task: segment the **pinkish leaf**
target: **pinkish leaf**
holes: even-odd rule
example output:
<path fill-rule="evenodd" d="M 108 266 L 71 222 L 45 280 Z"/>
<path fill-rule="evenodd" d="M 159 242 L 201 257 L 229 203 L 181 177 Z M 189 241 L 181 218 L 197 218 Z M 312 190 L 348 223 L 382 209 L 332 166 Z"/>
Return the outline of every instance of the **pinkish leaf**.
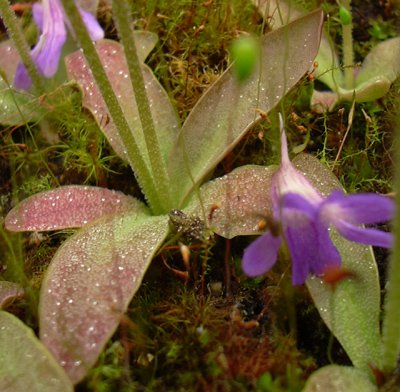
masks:
<path fill-rule="evenodd" d="M 57 363 L 42 343 L 37 338 L 32 330 L 28 327 L 16 317 L 11 314 L 0 310 L 0 392 L 73 392 L 73 387 L 65 372 Z"/>
<path fill-rule="evenodd" d="M 121 317 L 138 288 L 155 252 L 162 243 L 168 231 L 168 216 L 153 217 L 140 215 L 133 212 L 129 212 L 108 218 L 84 228 L 70 238 L 60 247 L 48 269 L 42 284 L 39 310 L 40 322 L 40 335 L 43 342 L 68 374 L 73 383 L 77 383 L 85 376 L 88 369 L 93 366 L 107 341 L 111 337 L 118 325 Z"/>
<path fill-rule="evenodd" d="M 138 111 L 122 46 L 115 41 L 103 40 L 96 43 L 96 48 L 115 93 L 125 114 L 126 119 L 138 144 L 139 148 L 150 167 L 150 161 L 148 155 Z M 83 103 L 94 115 L 114 150 L 122 159 L 127 159 L 124 147 L 114 123 L 110 118 L 109 112 L 82 53 L 78 51 L 66 57 L 66 65 L 69 78 L 76 80 L 83 90 Z M 179 123 L 174 109 L 165 91 L 148 67 L 143 64 L 142 69 L 143 75 L 155 125 L 164 159 L 166 160 L 178 133 Z M 136 44 L 140 60 L 143 61 L 154 45 L 154 34 L 142 32 L 136 32 Z"/>
<path fill-rule="evenodd" d="M 202 203 L 195 198 L 185 212 L 202 217 L 212 231 L 226 238 L 232 238 L 239 235 L 251 235 L 260 234 L 266 229 L 258 225 L 263 219 L 267 221 L 271 213 L 271 205 L 270 194 L 271 178 L 277 167 L 267 167 L 250 165 L 240 167 L 228 174 L 207 183 L 200 188 L 200 196 Z M 203 208 L 206 216 L 203 218 Z"/>
<path fill-rule="evenodd" d="M 147 209 L 143 203 L 132 197 L 119 192 L 98 187 L 82 186 L 65 186 L 33 195 L 24 200 L 10 211 L 5 219 L 5 227 L 11 231 L 45 231 L 80 227 L 105 215 L 114 214 L 125 211 L 130 211 L 132 210 L 143 213 L 147 213 Z"/>
<path fill-rule="evenodd" d="M 5 76 L 6 81 L 8 84 L 12 84 L 14 76 L 18 63 L 20 59 L 19 55 L 12 41 L 13 40 L 6 40 L 1 42 L 0 43 L 0 69 L 3 74 L 2 77 Z"/>
<path fill-rule="evenodd" d="M 17 283 L 5 281 L 0 281 L 0 309 L 4 309 L 11 302 L 15 299 L 23 297 L 25 292 L 23 288 L 19 285 Z"/>

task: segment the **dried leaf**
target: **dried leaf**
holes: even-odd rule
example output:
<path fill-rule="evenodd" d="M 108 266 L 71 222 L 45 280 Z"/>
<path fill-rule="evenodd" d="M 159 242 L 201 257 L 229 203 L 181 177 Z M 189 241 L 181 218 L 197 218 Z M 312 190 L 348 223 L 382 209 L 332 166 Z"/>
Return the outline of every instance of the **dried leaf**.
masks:
<path fill-rule="evenodd" d="M 232 238 L 239 235 L 249 235 L 262 234 L 265 228 L 260 227 L 259 223 L 271 214 L 270 188 L 272 175 L 277 167 L 268 167 L 250 165 L 240 167 L 228 174 L 207 183 L 202 186 L 199 193 L 200 199 L 195 198 L 184 212 L 201 217 L 212 231 L 226 238 Z"/>
<path fill-rule="evenodd" d="M 0 311 L 0 390 L 3 392 L 26 392 L 27 388 L 31 392 L 73 392 L 73 387 L 67 375 L 54 359 L 42 343 L 38 340 L 33 331 L 17 318 L 11 314 L 4 311 Z"/>
<path fill-rule="evenodd" d="M 122 46 L 118 42 L 107 40 L 101 40 L 96 43 L 96 48 L 114 91 L 117 97 L 140 150 L 150 168 L 150 163 L 137 107 Z M 115 125 L 111 119 L 109 112 L 82 53 L 78 51 L 66 57 L 66 65 L 69 78 L 75 80 L 82 88 L 84 96 L 83 103 L 93 114 L 117 154 L 127 161 L 126 152 Z M 166 92 L 148 67 L 143 64 L 142 69 L 145 84 L 160 145 L 164 159 L 167 160 L 172 144 L 176 138 L 179 125 L 178 118 Z M 147 32 L 136 32 L 136 45 L 142 62 L 154 45 L 154 35 L 149 36 Z"/>
<path fill-rule="evenodd" d="M 105 215 L 134 210 L 143 213 L 147 213 L 147 209 L 143 203 L 132 197 L 119 192 L 100 187 L 80 186 L 65 186 L 39 193 L 29 197 L 21 202 L 9 212 L 5 219 L 5 227 L 11 231 L 45 231 L 80 227 Z"/>
<path fill-rule="evenodd" d="M 158 248 L 162 243 L 168 231 L 168 216 L 152 217 L 140 215 L 131 212 L 111 217 L 84 228 L 70 238 L 60 247 L 48 269 L 42 284 L 39 310 L 40 320 L 40 338 L 68 374 L 74 384 L 78 382 L 86 375 L 87 370 L 93 366 L 107 341 L 111 337 L 118 325 L 121 317 L 140 285 L 147 268 Z"/>
<path fill-rule="evenodd" d="M 184 124 L 178 139 L 171 153 L 169 161 L 169 171 L 173 189 L 173 198 L 178 201 L 178 205 L 183 206 L 195 188 L 215 166 L 235 145 L 250 128 L 262 119 L 257 113 L 256 108 L 266 112 L 270 111 L 280 100 L 299 80 L 311 66 L 318 50 L 323 15 L 321 11 L 316 11 L 290 24 L 264 36 L 261 43 L 262 48 L 260 61 L 261 69 L 257 69 L 252 76 L 245 82 L 239 84 L 230 68 L 217 80 L 201 98 L 191 112 Z"/>
<path fill-rule="evenodd" d="M 20 298 L 24 296 L 24 289 L 19 285 L 17 283 L 5 281 L 0 281 L 0 309 L 4 309 L 9 303 L 18 298 Z"/>

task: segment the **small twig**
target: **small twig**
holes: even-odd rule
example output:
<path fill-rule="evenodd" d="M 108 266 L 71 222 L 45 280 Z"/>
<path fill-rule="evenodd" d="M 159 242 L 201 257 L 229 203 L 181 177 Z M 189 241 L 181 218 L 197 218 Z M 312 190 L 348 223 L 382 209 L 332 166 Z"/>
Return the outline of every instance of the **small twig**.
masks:
<path fill-rule="evenodd" d="M 344 136 L 339 147 L 339 149 L 334 162 L 331 169 L 333 171 L 340 157 L 345 142 L 349 132 L 352 126 L 354 115 L 355 104 L 355 100 L 353 98 L 353 102 L 349 113 L 348 119 L 348 123 L 346 131 Z"/>

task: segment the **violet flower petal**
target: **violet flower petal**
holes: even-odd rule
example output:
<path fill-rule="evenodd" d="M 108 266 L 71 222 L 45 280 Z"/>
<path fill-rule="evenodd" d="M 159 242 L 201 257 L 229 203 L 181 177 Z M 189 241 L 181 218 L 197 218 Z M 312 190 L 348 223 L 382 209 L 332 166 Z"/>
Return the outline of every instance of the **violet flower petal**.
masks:
<path fill-rule="evenodd" d="M 58 1 L 52 1 L 48 0 L 42 2 L 43 12 L 43 30 L 38 42 L 31 52 L 31 55 L 41 73 L 47 77 L 53 76 L 57 70 L 62 48 L 65 42 L 67 34 L 64 21 L 63 11 Z M 17 68 L 14 80 L 15 87 L 26 89 L 31 86 L 31 81 L 24 66 L 20 63 Z"/>
<path fill-rule="evenodd" d="M 321 210 L 322 217 L 328 217 L 329 221 L 334 224 L 337 219 L 341 219 L 354 224 L 369 224 L 385 222 L 389 220 L 394 216 L 395 204 L 393 200 L 385 196 L 371 193 L 366 193 L 346 195 L 341 191 L 333 191 L 324 201 Z"/>
<path fill-rule="evenodd" d="M 36 25 L 40 31 L 41 33 L 43 30 L 43 8 L 41 4 L 37 2 L 32 5 L 32 14 L 34 21 Z"/>
<path fill-rule="evenodd" d="M 273 236 L 270 231 L 259 237 L 245 249 L 242 261 L 242 265 L 243 271 L 247 276 L 254 277 L 261 275 L 268 271 L 276 262 L 278 252 L 281 242 L 281 237 Z"/>
<path fill-rule="evenodd" d="M 340 266 L 340 255 L 330 238 L 327 228 L 318 220 L 318 207 L 310 203 L 300 195 L 292 194 L 287 194 L 283 199 L 282 217 L 283 229 L 292 260 L 292 281 L 294 285 L 303 284 L 309 273 L 313 273 L 320 276 L 329 266 Z"/>
<path fill-rule="evenodd" d="M 94 15 L 93 15 L 89 12 L 84 10 L 81 8 L 79 8 L 79 12 L 91 38 L 94 41 L 96 41 L 104 38 L 104 32 Z"/>
<path fill-rule="evenodd" d="M 67 34 L 64 22 L 64 16 L 62 8 L 58 1 L 43 1 L 43 31 L 36 46 L 34 48 L 31 53 L 36 62 L 39 69 L 45 77 L 52 77 L 57 71 L 57 70 L 62 48 L 66 40 Z"/>
<path fill-rule="evenodd" d="M 363 244 L 370 245 L 387 248 L 391 248 L 393 244 L 393 237 L 392 233 L 384 232 L 380 230 L 368 228 L 358 227 L 344 221 L 339 221 L 334 224 L 336 228 L 343 237 L 351 241 Z"/>
<path fill-rule="evenodd" d="M 32 82 L 29 76 L 25 67 L 22 62 L 19 62 L 17 66 L 14 78 L 14 85 L 16 88 L 26 90 L 30 88 L 32 84 Z"/>

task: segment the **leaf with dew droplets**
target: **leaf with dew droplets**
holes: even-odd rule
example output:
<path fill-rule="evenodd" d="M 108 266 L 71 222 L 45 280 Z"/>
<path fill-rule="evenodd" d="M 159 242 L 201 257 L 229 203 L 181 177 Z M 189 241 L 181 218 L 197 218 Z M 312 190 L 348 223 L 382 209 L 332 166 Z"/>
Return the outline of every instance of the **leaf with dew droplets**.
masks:
<path fill-rule="evenodd" d="M 33 331 L 15 316 L 5 311 L 0 311 L 0 390 L 3 392 L 24 392 L 28 389 L 31 392 L 73 392 L 73 387 L 71 382 L 66 374 L 51 355 L 43 344 L 38 340 Z"/>
<path fill-rule="evenodd" d="M 5 218 L 5 227 L 11 231 L 45 231 L 80 227 L 105 215 L 113 214 L 125 211 L 133 210 L 146 214 L 148 210 L 143 203 L 136 199 L 120 192 L 99 187 L 85 186 L 72 186 L 61 187 L 33 195 L 24 200 L 11 210 Z"/>
<path fill-rule="evenodd" d="M 0 309 L 4 309 L 8 304 L 16 299 L 21 298 L 24 296 L 25 292 L 23 288 L 19 285 L 17 283 L 6 281 L 0 281 Z"/>
<path fill-rule="evenodd" d="M 154 217 L 139 215 L 132 212 L 127 212 L 95 223 L 84 228 L 70 238 L 60 247 L 48 269 L 42 284 L 39 310 L 41 339 L 68 374 L 74 384 L 78 382 L 86 375 L 88 369 L 93 366 L 107 341 L 111 337 L 134 294 L 140 286 L 143 277 L 154 255 L 166 236 L 169 228 L 167 216 Z"/>
<path fill-rule="evenodd" d="M 14 76 L 18 63 L 20 59 L 19 55 L 14 45 L 12 40 L 5 40 L 0 43 L 0 69 L 5 80 L 8 84 L 12 84 Z"/>
<path fill-rule="evenodd" d="M 45 109 L 34 95 L 22 90 L 17 90 L 11 87 L 18 62 L 20 58 L 11 40 L 7 40 L 0 43 L 0 123 L 6 125 L 19 125 L 31 121 L 39 121 L 45 113 Z"/>
<path fill-rule="evenodd" d="M 111 84 L 120 104 L 140 150 L 149 166 L 150 164 L 139 115 L 122 46 L 118 42 L 107 40 L 101 40 L 96 43 L 96 48 Z M 66 57 L 65 61 L 69 78 L 75 80 L 83 89 L 83 103 L 93 114 L 116 153 L 123 159 L 127 159 L 124 146 L 115 125 L 111 119 L 105 103 L 82 53 L 78 51 Z M 165 160 L 167 159 L 178 132 L 179 126 L 178 118 L 166 92 L 148 67 L 143 63 L 142 72 L 156 130 L 162 154 Z M 154 34 L 142 32 L 135 32 L 136 43 L 139 59 L 142 63 L 154 45 Z"/>
<path fill-rule="evenodd" d="M 229 174 L 206 183 L 202 186 L 199 193 L 200 199 L 194 198 L 190 204 L 185 210 L 188 214 L 199 216 L 203 218 L 207 225 L 213 232 L 226 238 L 232 238 L 239 235 L 254 235 L 263 233 L 263 229 L 260 228 L 260 222 L 264 220 L 267 221 L 269 216 L 271 216 L 271 201 L 270 194 L 271 178 L 277 167 L 268 167 L 252 165 L 238 167 Z"/>
<path fill-rule="evenodd" d="M 268 34 L 261 38 L 261 58 L 257 61 L 260 65 L 253 75 L 244 82 L 238 84 L 231 67 L 214 83 L 200 99 L 187 118 L 171 153 L 169 161 L 169 173 L 173 189 L 173 198 L 179 202 L 178 206 L 183 207 L 195 188 L 216 165 L 239 141 L 248 130 L 262 119 L 256 110 L 258 109 L 267 113 L 278 104 L 281 99 L 300 79 L 312 65 L 318 50 L 324 13 L 316 11 L 283 27 Z"/>

